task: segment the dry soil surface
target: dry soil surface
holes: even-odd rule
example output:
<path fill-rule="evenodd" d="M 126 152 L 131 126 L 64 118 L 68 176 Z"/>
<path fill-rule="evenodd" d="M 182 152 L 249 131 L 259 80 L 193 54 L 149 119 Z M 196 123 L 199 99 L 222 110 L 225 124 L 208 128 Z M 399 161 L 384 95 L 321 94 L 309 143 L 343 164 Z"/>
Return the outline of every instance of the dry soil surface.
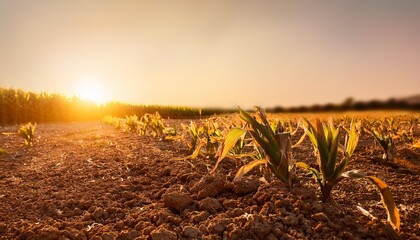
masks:
<path fill-rule="evenodd" d="M 0 134 L 0 147 L 8 151 L 0 156 L 0 239 L 168 239 L 420 239 L 420 188 L 418 171 L 419 153 L 402 145 L 398 147 L 401 164 L 411 169 L 411 174 L 407 169 L 381 165 L 371 159 L 381 155 L 381 149 L 368 137 L 362 139 L 347 169 L 358 169 L 378 177 L 388 183 L 401 214 L 401 233 L 395 235 L 386 222 L 386 214 L 375 186 L 364 180 L 343 180 L 332 193 L 337 205 L 325 204 L 319 201 L 319 188 L 311 177 L 300 172 L 291 190 L 275 179 L 269 183 L 258 180 L 261 176 L 258 170 L 254 170 L 239 182 L 231 182 L 241 163 L 230 159 L 224 160 L 214 175 L 210 175 L 209 171 L 214 165 L 214 160 L 203 157 L 194 160 L 182 161 L 176 160 L 189 154 L 183 142 L 163 142 L 158 139 L 121 131 L 100 122 L 85 123 L 39 124 L 36 133 L 37 138 L 33 147 L 25 147 L 19 136 Z M 293 156 L 298 161 L 313 162 L 315 158 L 310 144 L 307 138 L 304 143 L 293 151 Z M 18 126 L 0 127 L 0 133 L 17 132 Z M 367 210 L 370 214 L 364 214 L 357 207 Z M 174 121 L 169 124 L 179 124 Z"/>

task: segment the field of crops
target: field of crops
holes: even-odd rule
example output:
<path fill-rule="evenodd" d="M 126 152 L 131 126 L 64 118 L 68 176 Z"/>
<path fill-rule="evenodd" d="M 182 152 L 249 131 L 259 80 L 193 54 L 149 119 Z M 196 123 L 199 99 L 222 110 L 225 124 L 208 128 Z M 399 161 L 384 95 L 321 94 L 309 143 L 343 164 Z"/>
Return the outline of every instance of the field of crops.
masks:
<path fill-rule="evenodd" d="M 252 239 L 418 239 L 420 235 L 420 181 L 420 114 L 415 112 L 385 112 L 325 114 L 299 114 L 267 115 L 259 109 L 249 113 L 239 110 L 237 114 L 218 116 L 193 120 L 177 120 L 163 119 L 159 113 L 121 118 L 108 116 L 101 122 L 85 122 L 15 125 L 0 128 L 0 238 L 7 239 Z"/>

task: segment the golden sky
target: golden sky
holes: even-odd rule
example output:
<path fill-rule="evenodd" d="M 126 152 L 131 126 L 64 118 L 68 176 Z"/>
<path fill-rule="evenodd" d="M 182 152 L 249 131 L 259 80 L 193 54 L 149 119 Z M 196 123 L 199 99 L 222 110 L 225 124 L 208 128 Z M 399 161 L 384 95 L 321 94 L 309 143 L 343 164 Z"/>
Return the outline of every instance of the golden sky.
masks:
<path fill-rule="evenodd" d="M 338 103 L 351 96 L 359 100 L 384 99 L 420 94 L 420 1 L 359 0 L 345 1 L 286 1 L 276 0 L 270 1 L 254 0 L 169 1 L 79 0 L 64 1 L 0 0 L 0 86 L 20 88 L 31 91 L 43 91 L 75 95 L 140 104 L 182 105 L 204 107 L 248 107 L 259 105 L 266 107 L 320 104 L 331 102 Z"/>

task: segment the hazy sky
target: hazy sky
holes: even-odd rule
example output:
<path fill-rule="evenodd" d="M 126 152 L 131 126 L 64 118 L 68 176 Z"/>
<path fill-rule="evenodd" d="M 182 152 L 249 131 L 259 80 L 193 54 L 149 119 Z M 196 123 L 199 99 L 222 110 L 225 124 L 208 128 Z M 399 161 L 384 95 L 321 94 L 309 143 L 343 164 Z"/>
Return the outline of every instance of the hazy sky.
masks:
<path fill-rule="evenodd" d="M 359 100 L 386 99 L 392 96 L 399 97 L 420 93 L 420 1 L 395 0 L 303 1 L 222 0 L 160 1 L 57 0 L 43 1 L 0 0 L 0 86 L 14 87 L 37 92 L 42 91 L 62 93 L 68 95 L 83 94 L 87 85 L 97 89 L 94 94 L 104 95 L 106 99 L 132 103 L 174 105 L 231 107 L 237 106 L 248 107 L 255 105 L 269 107 L 277 105 L 292 106 L 332 102 L 338 103 L 351 96 Z"/>

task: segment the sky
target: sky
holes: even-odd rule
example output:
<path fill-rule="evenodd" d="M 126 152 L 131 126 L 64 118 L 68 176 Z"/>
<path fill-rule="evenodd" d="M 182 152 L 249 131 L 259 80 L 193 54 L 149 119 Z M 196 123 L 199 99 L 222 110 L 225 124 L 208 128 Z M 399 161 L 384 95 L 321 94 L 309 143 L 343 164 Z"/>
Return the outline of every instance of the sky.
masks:
<path fill-rule="evenodd" d="M 99 101 L 117 101 L 136 104 L 178 105 L 197 107 L 251 107 L 255 105 L 266 107 L 281 106 L 285 107 L 342 102 L 349 97 L 359 100 L 385 100 L 391 97 L 404 97 L 420 93 L 420 1 L 360 0 L 343 1 L 259 0 L 164 1 L 86 0 L 59 1 L 55 0 L 0 0 L 0 86 L 19 88 L 29 91 L 59 93 L 71 96 L 76 95 Z"/>

